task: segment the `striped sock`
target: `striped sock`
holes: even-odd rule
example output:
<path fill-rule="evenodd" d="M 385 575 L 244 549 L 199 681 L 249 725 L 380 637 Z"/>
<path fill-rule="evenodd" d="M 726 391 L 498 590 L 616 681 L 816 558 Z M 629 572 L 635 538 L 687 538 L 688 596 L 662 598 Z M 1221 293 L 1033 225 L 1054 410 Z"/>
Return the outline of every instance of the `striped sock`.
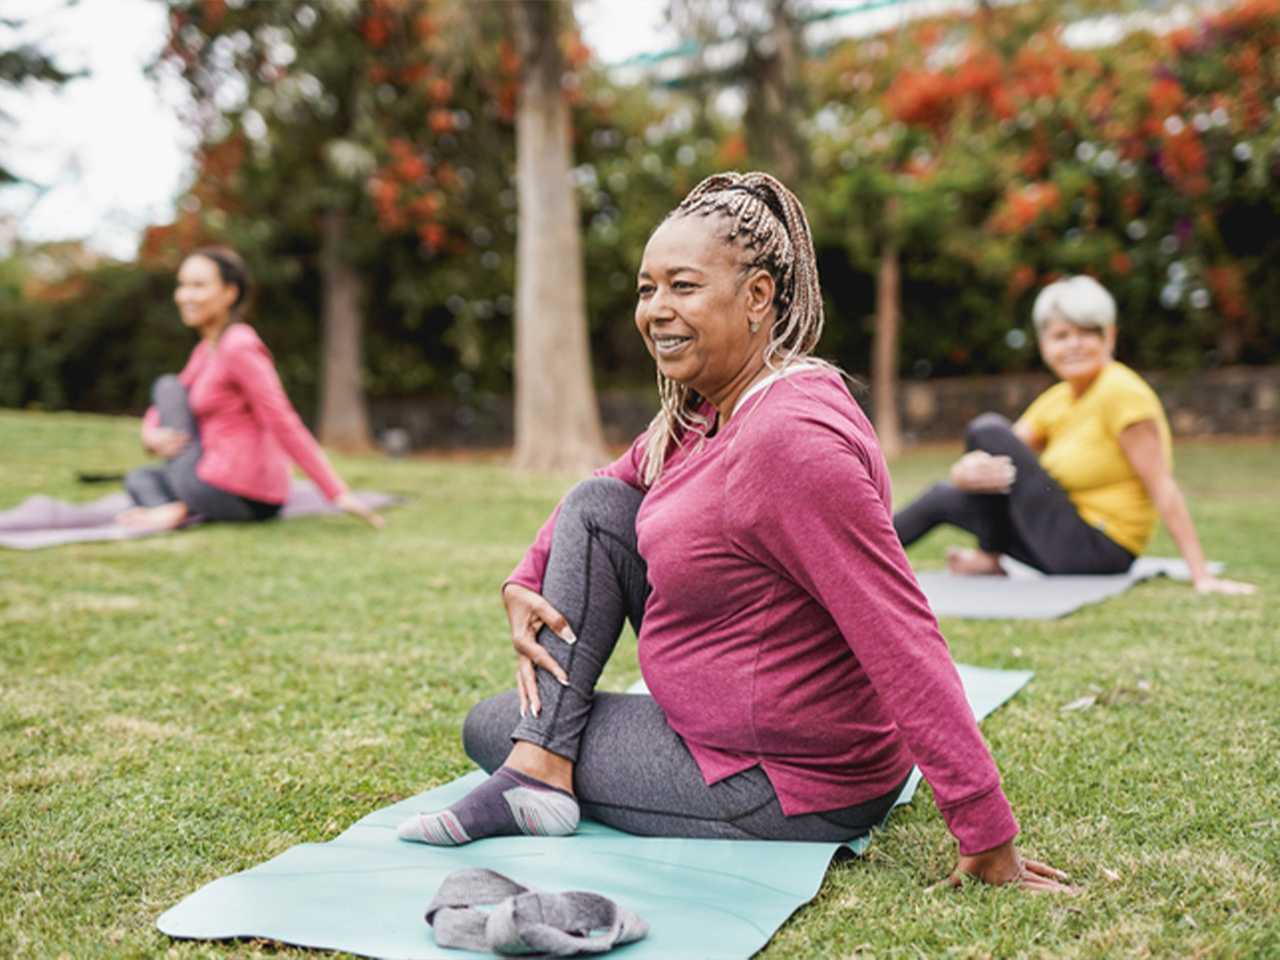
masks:
<path fill-rule="evenodd" d="M 400 824 L 397 833 L 402 840 L 445 846 L 456 846 L 486 837 L 515 835 L 562 836 L 573 833 L 579 821 L 579 806 L 571 794 L 512 769 L 501 767 L 490 778 L 452 806 L 438 812 L 417 814 Z"/>

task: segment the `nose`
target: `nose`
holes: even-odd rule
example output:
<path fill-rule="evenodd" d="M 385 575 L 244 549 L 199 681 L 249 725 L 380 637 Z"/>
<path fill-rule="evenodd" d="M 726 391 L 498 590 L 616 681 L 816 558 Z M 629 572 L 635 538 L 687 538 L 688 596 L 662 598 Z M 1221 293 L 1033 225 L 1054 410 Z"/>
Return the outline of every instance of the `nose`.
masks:
<path fill-rule="evenodd" d="M 642 308 L 645 316 L 650 322 L 660 322 L 672 319 L 675 315 L 666 292 L 658 286 L 643 304 Z"/>

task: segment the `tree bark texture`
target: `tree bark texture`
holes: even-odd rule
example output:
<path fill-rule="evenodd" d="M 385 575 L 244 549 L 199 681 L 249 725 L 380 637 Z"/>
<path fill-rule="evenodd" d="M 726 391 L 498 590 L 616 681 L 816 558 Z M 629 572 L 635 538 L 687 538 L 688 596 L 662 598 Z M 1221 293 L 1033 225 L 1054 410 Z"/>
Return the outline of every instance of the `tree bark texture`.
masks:
<path fill-rule="evenodd" d="M 902 451 L 902 441 L 897 406 L 897 390 L 898 347 L 900 320 L 900 267 L 898 246 L 892 241 L 886 241 L 882 249 L 877 280 L 876 318 L 873 340 L 872 382 L 875 428 L 886 459 L 896 458 Z"/>
<path fill-rule="evenodd" d="M 522 81 L 517 105 L 516 136 L 518 215 L 515 322 L 515 467 L 526 470 L 583 473 L 607 460 L 592 377 L 587 329 L 583 259 L 578 206 L 570 171 L 572 166 L 569 108 L 562 91 L 563 64 L 557 36 L 563 3 L 522 0 L 513 10 L 517 44 L 522 60 Z"/>
<path fill-rule="evenodd" d="M 756 162 L 790 186 L 796 187 L 804 172 L 805 149 L 796 119 L 804 114 L 804 93 L 799 72 L 803 55 L 801 29 L 793 7 L 795 0 L 768 0 L 769 28 L 765 34 L 752 40 L 748 49 L 745 75 L 748 92 L 746 115 L 744 119 L 750 152 Z"/>
<path fill-rule="evenodd" d="M 338 211 L 328 211 L 323 215 L 321 266 L 323 281 L 323 319 L 321 405 L 318 434 L 322 444 L 347 452 L 368 451 L 372 446 L 367 410 L 361 377 L 361 347 L 363 320 L 361 310 L 362 278 L 343 257 L 343 244 L 347 229 L 347 215 Z"/>

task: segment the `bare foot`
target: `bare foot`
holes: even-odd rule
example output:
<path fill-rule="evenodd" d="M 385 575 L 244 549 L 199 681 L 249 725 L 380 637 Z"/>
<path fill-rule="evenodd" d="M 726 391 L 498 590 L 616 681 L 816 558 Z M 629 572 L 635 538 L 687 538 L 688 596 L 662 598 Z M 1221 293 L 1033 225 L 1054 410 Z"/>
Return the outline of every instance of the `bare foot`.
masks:
<path fill-rule="evenodd" d="M 574 763 L 539 746 L 527 741 L 516 741 L 505 762 L 505 766 L 571 794 L 573 793 L 573 781 Z"/>
<path fill-rule="evenodd" d="M 146 516 L 147 508 L 141 507 L 133 507 L 118 514 L 114 518 L 114 522 L 118 525 L 128 527 L 136 526 Z"/>
<path fill-rule="evenodd" d="M 137 507 L 124 511 L 116 517 L 116 523 L 134 530 L 159 531 L 175 529 L 187 518 L 188 510 L 185 504 L 179 501 L 151 508 Z"/>
<path fill-rule="evenodd" d="M 999 562 L 999 555 L 987 553 L 981 550 L 952 547 L 947 550 L 946 563 L 948 571 L 954 575 L 966 576 L 983 575 L 992 575 L 1001 576 L 1006 575 Z"/>

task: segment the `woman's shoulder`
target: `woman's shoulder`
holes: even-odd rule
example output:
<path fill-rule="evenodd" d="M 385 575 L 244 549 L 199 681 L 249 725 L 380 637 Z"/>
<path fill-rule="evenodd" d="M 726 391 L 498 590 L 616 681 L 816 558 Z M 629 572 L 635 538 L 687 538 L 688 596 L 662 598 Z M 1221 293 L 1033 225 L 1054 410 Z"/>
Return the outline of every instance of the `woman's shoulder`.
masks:
<path fill-rule="evenodd" d="M 1119 361 L 1112 361 L 1107 367 L 1104 374 L 1109 384 L 1119 387 L 1139 390 L 1154 393 L 1153 389 L 1143 377 L 1127 365 Z"/>
<path fill-rule="evenodd" d="M 235 350 L 246 349 L 265 349 L 265 345 L 258 333 L 249 323 L 238 321 L 226 327 L 218 343 L 219 349 Z"/>
<path fill-rule="evenodd" d="M 1032 406 L 1038 405 L 1042 407 L 1054 404 L 1069 404 L 1073 394 L 1070 384 L 1065 381 L 1058 381 L 1041 392 L 1032 402 Z"/>
<path fill-rule="evenodd" d="M 740 441 L 746 452 L 758 452 L 762 447 L 771 452 L 796 452 L 817 446 L 864 446 L 874 442 L 874 431 L 839 370 L 824 366 L 793 372 L 769 384 L 751 409 L 744 410 Z"/>
<path fill-rule="evenodd" d="M 849 383 L 838 369 L 824 365 L 805 368 L 781 376 L 767 387 L 760 404 L 762 412 L 788 417 L 812 414 L 825 418 L 831 415 L 844 416 L 860 413 L 861 409 L 851 393 Z"/>
<path fill-rule="evenodd" d="M 1101 389 L 1097 391 L 1098 402 L 1107 407 L 1122 405 L 1147 407 L 1149 406 L 1162 407 L 1158 394 L 1142 376 L 1127 366 L 1117 361 L 1113 361 L 1108 365 L 1100 381 Z"/>

